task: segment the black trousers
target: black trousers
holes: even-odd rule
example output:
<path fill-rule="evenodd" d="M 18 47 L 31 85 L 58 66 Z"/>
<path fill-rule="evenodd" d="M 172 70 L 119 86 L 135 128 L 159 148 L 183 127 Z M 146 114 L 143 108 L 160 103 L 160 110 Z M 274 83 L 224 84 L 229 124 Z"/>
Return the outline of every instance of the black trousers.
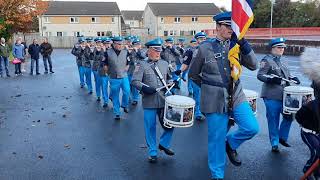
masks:
<path fill-rule="evenodd" d="M 303 171 L 304 173 L 308 171 L 308 170 L 320 157 L 320 136 L 319 134 L 317 135 L 310 133 L 304 132 L 306 131 L 301 130 L 301 137 L 303 141 L 308 147 L 310 151 L 310 157 L 303 169 Z M 320 178 L 320 167 L 318 167 L 314 172 L 314 174 L 315 176 Z"/>
<path fill-rule="evenodd" d="M 21 74 L 21 63 L 17 63 L 19 64 L 15 64 L 15 74 Z"/>

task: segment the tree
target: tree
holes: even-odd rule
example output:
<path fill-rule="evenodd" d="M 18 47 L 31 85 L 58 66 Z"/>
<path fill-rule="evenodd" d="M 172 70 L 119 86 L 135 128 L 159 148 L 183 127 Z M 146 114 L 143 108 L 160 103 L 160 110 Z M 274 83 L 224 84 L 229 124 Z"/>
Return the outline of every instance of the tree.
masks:
<path fill-rule="evenodd" d="M 32 25 L 33 19 L 39 15 L 43 14 L 47 9 L 48 5 L 48 1 L 36 0 L 0 0 L 0 35 L 10 36 L 14 33 L 19 32 L 24 32 L 22 33 L 28 32 L 32 29 Z"/>

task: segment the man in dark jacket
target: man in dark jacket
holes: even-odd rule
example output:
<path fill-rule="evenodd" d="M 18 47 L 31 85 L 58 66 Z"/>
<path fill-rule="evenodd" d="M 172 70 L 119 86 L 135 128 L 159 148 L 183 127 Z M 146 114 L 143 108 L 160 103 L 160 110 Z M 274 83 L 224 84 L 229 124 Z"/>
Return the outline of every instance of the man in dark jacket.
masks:
<path fill-rule="evenodd" d="M 3 60 L 5 70 L 6 72 L 7 77 L 10 77 L 8 67 L 8 59 L 10 52 L 9 46 L 5 43 L 5 39 L 3 38 L 1 38 L 0 45 L 0 77 L 4 76 L 3 75 L 2 68 L 2 62 Z"/>
<path fill-rule="evenodd" d="M 44 42 L 40 45 L 40 52 L 43 57 L 44 64 L 45 70 L 45 74 L 49 73 L 48 72 L 47 62 L 49 62 L 49 65 L 50 73 L 54 73 L 52 69 L 52 65 L 51 56 L 53 49 L 50 43 L 48 43 L 48 39 L 46 38 L 44 38 Z"/>
<path fill-rule="evenodd" d="M 310 157 L 303 169 L 303 172 L 306 173 L 311 167 L 320 157 L 320 96 L 319 98 L 320 92 L 320 82 L 316 83 L 318 82 L 313 81 L 312 87 L 314 88 L 315 96 L 315 100 L 312 101 L 302 106 L 302 108 L 297 112 L 295 117 L 296 117 L 297 122 L 301 125 L 301 137 L 303 141 L 308 147 L 310 151 Z M 320 178 L 320 167 L 318 166 L 314 171 L 313 175 L 315 179 L 316 179 Z"/>
<path fill-rule="evenodd" d="M 31 68 L 30 75 L 33 75 L 34 63 L 35 61 L 36 63 L 36 75 L 37 75 L 41 74 L 39 72 L 39 61 L 40 47 L 36 39 L 34 39 L 32 44 L 30 45 L 28 49 L 28 53 L 30 54 L 31 58 Z"/>

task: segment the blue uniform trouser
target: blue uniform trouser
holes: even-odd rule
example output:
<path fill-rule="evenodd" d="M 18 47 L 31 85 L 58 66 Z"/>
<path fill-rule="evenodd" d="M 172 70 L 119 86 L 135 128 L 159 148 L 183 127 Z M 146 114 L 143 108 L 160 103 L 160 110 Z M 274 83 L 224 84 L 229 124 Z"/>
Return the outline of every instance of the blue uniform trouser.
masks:
<path fill-rule="evenodd" d="M 224 174 L 226 159 L 226 138 L 231 148 L 235 150 L 245 141 L 251 139 L 254 135 L 258 133 L 259 127 L 256 119 L 248 102 L 243 102 L 235 107 L 233 112 L 235 121 L 238 126 L 238 129 L 232 132 L 230 132 L 227 136 L 228 122 L 229 119 L 227 114 L 214 113 L 210 113 L 206 114 L 206 118 L 208 122 L 208 160 L 209 168 L 211 172 L 213 178 L 224 178 Z"/>
<path fill-rule="evenodd" d="M 101 97 L 102 85 L 102 81 L 100 75 L 98 71 L 93 71 L 95 83 L 95 88 L 97 97 L 101 98 L 99 97 Z"/>
<path fill-rule="evenodd" d="M 156 125 L 157 124 L 156 119 L 158 114 L 158 118 L 164 118 L 159 114 L 162 114 L 158 112 L 162 109 L 150 108 L 144 108 L 144 122 L 145 136 L 146 142 L 148 146 L 148 152 L 150 156 L 157 156 L 157 150 L 156 131 Z M 165 129 L 160 138 L 160 143 L 163 147 L 168 148 L 170 147 L 170 145 L 172 137 L 173 132 L 173 128 L 171 129 Z"/>
<path fill-rule="evenodd" d="M 113 105 L 113 110 L 115 115 L 121 115 L 120 110 L 120 99 L 119 101 L 120 87 L 122 90 L 123 95 L 122 98 L 122 102 L 121 106 L 127 108 L 129 103 L 130 89 L 130 84 L 127 76 L 123 78 L 115 79 L 110 78 L 111 94 Z"/>
<path fill-rule="evenodd" d="M 87 87 L 89 92 L 92 92 L 92 86 L 91 75 L 92 71 L 91 68 L 85 67 L 84 68 L 84 74 Z"/>
<path fill-rule="evenodd" d="M 193 98 L 195 101 L 195 116 L 197 117 L 202 116 L 202 114 L 200 110 L 200 105 L 201 91 L 200 87 L 195 83 L 191 80 L 189 79 L 190 82 L 192 86 L 193 92 Z"/>
<path fill-rule="evenodd" d="M 132 86 L 131 87 L 131 93 L 132 101 L 138 101 L 139 99 L 140 94 L 139 93 L 138 89 Z M 128 77 L 129 79 L 130 84 L 132 80 L 132 75 L 129 75 Z"/>
<path fill-rule="evenodd" d="M 85 85 L 84 80 L 84 78 L 85 70 L 83 66 L 78 65 L 78 69 L 80 81 L 80 85 L 83 86 Z"/>
<path fill-rule="evenodd" d="M 100 76 L 101 80 L 102 92 L 104 103 L 104 104 L 108 104 L 109 94 L 108 95 L 109 82 L 108 84 L 109 80 L 109 77 L 107 76 Z"/>
<path fill-rule="evenodd" d="M 282 101 L 278 100 L 264 99 L 264 101 L 266 108 L 266 115 L 268 123 L 269 135 L 270 142 L 272 146 L 278 145 L 279 143 L 279 138 L 280 138 L 286 141 L 288 140 L 289 133 L 292 122 L 292 118 L 285 118 L 284 116 L 279 129 L 279 125 L 280 115 L 283 110 L 283 106 Z"/>

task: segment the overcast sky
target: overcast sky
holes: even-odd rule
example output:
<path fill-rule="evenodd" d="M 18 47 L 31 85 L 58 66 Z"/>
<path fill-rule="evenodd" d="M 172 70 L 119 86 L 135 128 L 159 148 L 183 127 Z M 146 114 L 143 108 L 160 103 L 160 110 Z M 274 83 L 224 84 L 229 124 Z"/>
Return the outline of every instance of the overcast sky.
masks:
<path fill-rule="evenodd" d="M 145 6 L 146 6 L 147 2 L 153 2 L 168 3 L 166 2 L 177 3 L 213 3 L 217 6 L 220 7 L 224 7 L 229 10 L 231 10 L 231 0 L 199 0 L 201 1 L 193 0 L 150 0 L 63 0 L 66 1 L 93 1 L 91 2 L 98 1 L 116 1 L 121 11 L 122 10 L 144 10 Z"/>

